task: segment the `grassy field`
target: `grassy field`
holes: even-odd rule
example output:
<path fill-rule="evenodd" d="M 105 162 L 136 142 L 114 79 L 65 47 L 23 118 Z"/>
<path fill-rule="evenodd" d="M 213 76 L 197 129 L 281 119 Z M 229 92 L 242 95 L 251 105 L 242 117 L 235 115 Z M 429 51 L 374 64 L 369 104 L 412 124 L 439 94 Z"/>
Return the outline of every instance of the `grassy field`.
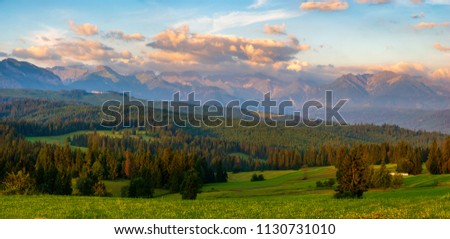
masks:
<path fill-rule="evenodd" d="M 66 141 L 67 138 L 71 138 L 75 135 L 80 134 L 93 134 L 94 132 L 95 131 L 89 130 L 85 130 L 87 131 L 77 131 L 70 133 L 61 135 L 53 136 L 42 136 L 30 137 L 26 137 L 27 140 L 31 142 L 45 142 L 49 144 L 51 144 L 64 145 Z M 122 131 L 113 133 L 112 131 L 100 130 L 95 132 L 101 136 L 107 136 L 115 138 L 122 138 L 123 136 Z M 137 135 L 133 135 L 130 137 L 137 137 L 141 136 L 143 140 L 150 140 L 155 139 L 151 136 L 147 135 L 145 135 L 145 132 L 141 131 L 137 131 Z M 80 147 L 70 146 L 73 148 L 79 148 L 82 150 L 86 150 L 86 148 Z"/>
<path fill-rule="evenodd" d="M 365 193 L 363 199 L 333 199 L 333 189 L 318 189 L 314 186 L 316 181 L 334 177 L 336 170 L 332 167 L 321 167 L 298 170 L 251 172 L 229 174 L 229 183 L 204 185 L 196 201 L 182 201 L 180 194 L 169 194 L 164 190 L 156 190 L 154 199 L 138 199 L 120 198 L 120 188 L 127 185 L 128 181 L 105 181 L 107 188 L 114 196 L 107 198 L 70 196 L 0 196 L 0 218 L 450 218 L 450 175 L 442 175 L 434 176 L 426 174 L 415 176 L 407 176 L 404 180 L 404 187 L 399 189 L 373 190 Z M 259 182 L 250 182 L 252 173 L 263 174 L 266 180 Z"/>

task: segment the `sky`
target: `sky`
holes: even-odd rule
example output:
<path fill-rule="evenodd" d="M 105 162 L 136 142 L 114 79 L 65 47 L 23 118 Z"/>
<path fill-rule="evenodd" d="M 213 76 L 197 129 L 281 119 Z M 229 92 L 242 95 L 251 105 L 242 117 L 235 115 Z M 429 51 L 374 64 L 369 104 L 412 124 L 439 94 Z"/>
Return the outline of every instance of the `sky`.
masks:
<path fill-rule="evenodd" d="M 310 0 L 228 0 L 206 1 L 199 0 L 179 1 L 168 0 L 162 1 L 140 0 L 118 1 L 47 1 L 0 0 L 0 59 L 10 57 L 31 62 L 44 67 L 85 64 L 90 65 L 107 65 L 122 73 L 129 73 L 146 70 L 166 71 L 242 72 L 291 73 L 308 72 L 331 77 L 350 72 L 355 73 L 373 72 L 385 70 L 424 76 L 430 79 L 450 80 L 450 0 Z"/>

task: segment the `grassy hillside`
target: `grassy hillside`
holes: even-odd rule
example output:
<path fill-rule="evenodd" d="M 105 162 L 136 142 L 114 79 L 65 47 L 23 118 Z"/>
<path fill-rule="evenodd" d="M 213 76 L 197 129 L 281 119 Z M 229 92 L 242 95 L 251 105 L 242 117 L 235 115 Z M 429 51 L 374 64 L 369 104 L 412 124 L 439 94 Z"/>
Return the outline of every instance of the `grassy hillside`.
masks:
<path fill-rule="evenodd" d="M 67 138 L 72 138 L 74 135 L 79 134 L 92 134 L 95 132 L 93 131 L 85 130 L 81 130 L 83 131 L 77 131 L 70 133 L 60 135 L 52 136 L 32 136 L 26 137 L 27 140 L 31 142 L 38 142 L 38 141 L 47 143 L 52 144 L 64 145 Z M 122 138 L 123 136 L 121 132 L 117 132 L 113 133 L 112 131 L 108 130 L 101 130 L 97 131 L 94 131 L 99 135 L 111 137 L 116 138 Z M 140 137 L 144 140 L 149 140 L 154 138 L 148 135 L 145 135 L 145 132 L 141 131 L 137 131 L 136 135 L 131 135 L 131 137 L 136 137 L 134 138 Z"/>
<path fill-rule="evenodd" d="M 114 197 L 108 198 L 71 196 L 0 196 L 0 218 L 450 218 L 450 175 L 444 175 L 436 176 L 427 174 L 404 177 L 404 187 L 399 189 L 377 190 L 372 190 L 364 194 L 364 199 L 344 199 L 338 200 L 333 198 L 334 191 L 330 189 L 326 190 L 315 188 L 315 181 L 334 177 L 335 168 L 331 167 L 309 168 L 306 173 L 307 179 L 303 180 L 306 174 L 304 170 L 271 171 L 230 174 L 228 183 L 222 184 L 209 184 L 204 186 L 197 200 L 193 201 L 181 200 L 180 194 L 169 194 L 163 191 L 156 191 L 156 198 L 150 199 L 135 199 Z M 117 196 L 121 187 L 127 184 L 127 181 L 106 181 L 107 189 Z M 253 173 L 263 174 L 266 180 L 261 182 L 250 182 L 250 178 Z"/>

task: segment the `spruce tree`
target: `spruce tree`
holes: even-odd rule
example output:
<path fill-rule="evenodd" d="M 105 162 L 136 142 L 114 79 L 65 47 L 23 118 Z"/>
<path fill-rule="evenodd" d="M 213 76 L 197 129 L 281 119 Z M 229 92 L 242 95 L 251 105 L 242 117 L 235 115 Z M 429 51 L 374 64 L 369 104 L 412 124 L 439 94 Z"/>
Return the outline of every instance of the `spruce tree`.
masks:
<path fill-rule="evenodd" d="M 187 200 L 195 200 L 197 196 L 197 194 L 200 190 L 201 186 L 201 180 L 198 174 L 195 170 L 191 169 L 192 170 L 187 171 L 184 177 L 184 179 L 181 185 L 181 191 L 182 199 Z"/>
<path fill-rule="evenodd" d="M 438 147 L 436 140 L 434 140 L 431 145 L 430 150 L 426 164 L 427 170 L 432 174 L 440 174 L 441 170 L 439 166 L 440 159 L 439 156 L 440 153 Z"/>
<path fill-rule="evenodd" d="M 222 161 L 219 161 L 216 166 L 216 182 L 227 182 L 228 178 L 228 175 L 226 171 L 224 169 L 223 171 Z"/>
<path fill-rule="evenodd" d="M 338 182 L 336 198 L 343 198 L 347 197 L 356 198 L 362 198 L 364 192 L 368 189 L 369 164 L 363 160 L 363 157 L 361 147 L 353 149 L 346 155 L 344 159 L 339 165 L 338 170 L 336 174 Z"/>

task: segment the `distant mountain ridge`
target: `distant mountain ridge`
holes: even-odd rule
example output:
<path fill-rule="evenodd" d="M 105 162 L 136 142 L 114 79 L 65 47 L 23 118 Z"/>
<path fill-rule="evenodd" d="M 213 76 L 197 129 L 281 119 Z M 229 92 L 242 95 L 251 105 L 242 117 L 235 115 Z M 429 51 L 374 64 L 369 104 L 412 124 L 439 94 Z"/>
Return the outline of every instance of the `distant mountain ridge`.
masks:
<path fill-rule="evenodd" d="M 24 88 L 47 89 L 63 89 L 63 84 L 60 78 L 52 72 L 48 70 L 38 67 L 28 62 L 18 61 L 14 59 L 9 58 L 1 61 L 0 64 L 0 88 Z"/>
<path fill-rule="evenodd" d="M 344 118 L 353 123 L 397 124 L 403 127 L 414 129 L 437 130 L 443 132 L 450 133 L 450 87 L 441 87 L 435 82 L 430 82 L 415 76 L 408 75 L 385 71 L 374 74 L 346 74 L 327 84 L 316 85 L 309 79 L 286 79 L 259 73 L 249 74 L 230 73 L 226 74 L 203 74 L 199 72 L 166 72 L 156 73 L 150 70 L 130 75 L 122 75 L 107 66 L 58 66 L 47 69 L 42 68 L 29 63 L 12 59 L 5 59 L 0 62 L 0 88 L 4 88 L 0 95 L 5 94 L 6 89 L 70 90 L 79 89 L 94 93 L 85 99 L 94 98 L 95 94 L 107 93 L 98 100 L 108 96 L 108 92 L 117 92 L 130 91 L 132 97 L 155 100 L 171 100 L 174 92 L 181 92 L 184 98 L 187 93 L 196 92 L 196 99 L 204 101 L 215 100 L 226 103 L 232 100 L 262 100 L 265 93 L 271 92 L 273 100 L 292 100 L 297 109 L 301 108 L 302 103 L 309 99 L 319 99 L 324 102 L 324 90 L 333 90 L 335 102 L 339 99 L 350 99 L 349 103 L 344 108 Z M 66 99 L 78 94 L 72 94 L 62 93 Z M 30 97 L 34 97 L 33 91 L 29 91 Z M 36 95 L 46 94 L 42 92 Z M 80 100 L 76 97 L 72 100 Z"/>
<path fill-rule="evenodd" d="M 335 94 L 335 98 L 345 98 L 350 99 L 352 106 L 380 107 L 399 108 L 424 109 L 443 109 L 448 108 L 448 102 L 450 102 L 450 96 L 446 95 L 438 94 L 433 88 L 418 80 L 418 77 L 386 71 L 384 71 L 374 74 L 364 74 L 360 75 L 348 74 L 342 76 L 335 81 L 327 85 L 320 87 L 320 93 L 326 90 L 333 90 Z"/>
<path fill-rule="evenodd" d="M 250 74 L 229 73 L 213 74 L 205 74 L 198 72 L 164 72 L 156 73 L 150 70 L 129 75 L 122 75 L 107 66 L 100 66 L 94 67 L 82 65 L 74 66 L 57 66 L 47 69 L 41 68 L 27 62 L 18 61 L 13 59 L 6 59 L 0 62 L 0 88 L 64 89 L 80 89 L 88 91 L 102 92 L 113 91 L 119 92 L 128 91 L 135 97 L 154 100 L 165 100 L 172 99 L 172 95 L 177 92 L 184 94 L 195 92 L 197 98 L 204 101 L 213 99 L 225 102 L 231 100 L 262 100 L 265 93 L 270 92 L 274 100 L 292 100 L 299 108 L 304 101 L 311 99 L 324 99 L 324 90 L 333 90 L 335 99 L 350 99 L 349 107 L 377 107 L 423 109 L 449 109 L 450 91 L 440 90 L 433 85 L 429 86 L 417 77 L 413 76 L 386 71 L 379 72 L 375 74 L 346 74 L 327 84 L 316 86 L 306 79 L 299 77 L 286 80 L 282 76 L 276 77 L 260 73 Z"/>

